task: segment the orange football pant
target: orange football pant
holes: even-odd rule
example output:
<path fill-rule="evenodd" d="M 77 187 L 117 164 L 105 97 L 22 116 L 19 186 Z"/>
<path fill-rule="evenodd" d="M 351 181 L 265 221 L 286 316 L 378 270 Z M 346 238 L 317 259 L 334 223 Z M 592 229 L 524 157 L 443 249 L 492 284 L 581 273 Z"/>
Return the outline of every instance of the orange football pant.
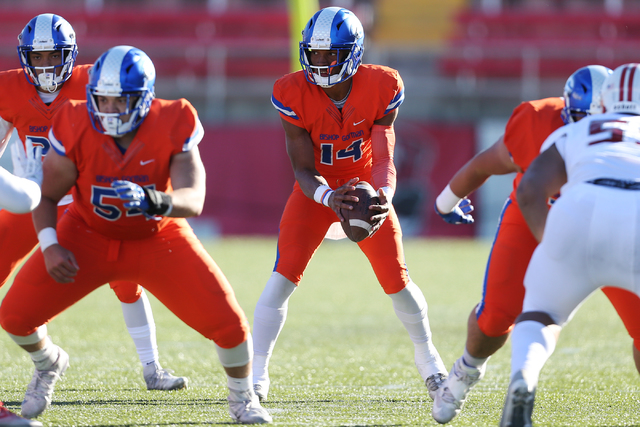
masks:
<path fill-rule="evenodd" d="M 310 260 L 322 242 L 328 229 L 338 218 L 333 210 L 317 203 L 304 195 L 297 182 L 288 200 L 280 223 L 275 270 L 293 283 L 298 285 Z M 380 284 L 386 294 L 393 294 L 403 290 L 410 280 L 404 258 L 401 228 L 395 211 L 391 209 L 389 216 L 374 236 L 365 239 L 357 244 L 369 261 Z"/>
<path fill-rule="evenodd" d="M 249 326 L 243 311 L 237 302 L 233 290 L 222 272 L 204 248 L 184 218 L 173 221 L 151 238 L 136 240 L 113 240 L 96 233 L 75 215 L 67 213 L 60 220 L 57 227 L 59 243 L 73 253 L 80 268 L 73 283 L 63 284 L 55 282 L 46 271 L 42 253 L 39 249 L 27 261 L 19 273 L 0 307 L 0 325 L 11 334 L 21 336 L 31 335 L 40 326 L 49 322 L 66 309 L 105 283 L 116 281 L 127 281 L 139 283 L 188 325 L 223 348 L 233 348 L 247 340 L 249 333 Z"/>
<path fill-rule="evenodd" d="M 0 287 L 4 286 L 20 264 L 24 261 L 30 252 L 39 244 L 32 220 L 32 214 L 15 214 L 5 210 L 0 210 L 0 248 L 3 248 L 3 252 L 0 258 Z M 124 303 L 133 303 L 138 300 L 142 291 L 141 287 L 135 283 L 127 282 L 112 282 L 111 287 L 115 292 L 119 300 Z M 58 206 L 58 218 L 62 216 L 68 205 Z"/>
<path fill-rule="evenodd" d="M 477 309 L 477 318 L 479 327 L 484 334 L 494 337 L 504 335 L 512 330 L 515 320 L 522 310 L 522 305 L 525 291 L 523 281 L 528 264 L 537 245 L 537 241 L 531 233 L 517 204 L 509 199 L 504 207 L 486 269 L 482 299 Z M 640 319 L 637 315 L 640 311 L 640 298 L 635 294 L 619 288 L 606 287 L 602 289 L 611 302 L 634 341 L 634 346 L 640 351 Z"/>

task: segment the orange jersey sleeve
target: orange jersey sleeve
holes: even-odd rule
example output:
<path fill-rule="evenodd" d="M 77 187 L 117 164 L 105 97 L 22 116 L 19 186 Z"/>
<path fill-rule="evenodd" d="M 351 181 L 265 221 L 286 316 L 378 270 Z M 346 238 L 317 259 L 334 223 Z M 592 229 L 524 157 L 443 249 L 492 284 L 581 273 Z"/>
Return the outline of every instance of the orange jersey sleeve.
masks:
<path fill-rule="evenodd" d="M 564 125 L 560 114 L 565 102 L 561 98 L 548 98 L 539 100 L 521 103 L 513 112 L 506 126 L 504 137 L 504 142 L 512 157 L 515 164 L 525 170 L 538 154 L 542 144 L 553 131 Z"/>
<path fill-rule="evenodd" d="M 518 165 L 524 172 L 533 160 L 538 156 L 541 146 L 549 135 L 558 128 L 564 125 L 560 112 L 564 106 L 564 100 L 558 97 L 522 102 L 513 112 L 506 126 L 504 137 L 504 143 L 508 150 L 514 163 Z M 516 203 L 515 191 L 522 177 L 523 173 L 518 173 L 514 181 L 513 191 L 509 197 Z"/>
<path fill-rule="evenodd" d="M 86 99 L 86 85 L 88 81 L 88 71 L 91 65 L 76 65 L 73 70 L 72 76 L 65 82 L 55 100 L 49 105 L 45 104 L 37 93 L 36 87 L 28 82 L 22 69 L 18 69 L 0 72 L 0 86 L 3 92 L 0 98 L 0 117 L 6 121 L 12 123 L 18 133 L 20 140 L 24 143 L 28 138 L 36 145 L 43 146 L 43 155 L 49 150 L 50 146 L 48 135 L 53 117 L 58 110 L 70 100 L 81 100 Z"/>
<path fill-rule="evenodd" d="M 326 178 L 331 186 L 336 187 L 335 181 L 357 177 L 369 180 L 372 162 L 371 131 L 374 122 L 400 106 L 404 99 L 404 88 L 402 80 L 398 72 L 388 67 L 373 65 L 361 65 L 354 76 L 351 91 L 343 108 L 339 110 L 320 87 L 307 82 L 302 71 L 290 74 L 276 81 L 272 96 L 272 103 L 283 119 L 308 131 L 314 144 L 315 166 L 319 173 Z"/>
<path fill-rule="evenodd" d="M 69 212 L 79 215 L 87 225 L 106 237 L 121 240 L 145 238 L 157 232 L 176 219 L 164 217 L 159 221 L 149 220 L 137 209 L 126 209 L 110 183 L 116 180 L 127 180 L 160 191 L 171 191 L 170 165 L 173 155 L 190 150 L 201 141 L 204 131 L 193 106 L 187 100 L 169 101 L 155 99 L 147 116 L 137 131 L 136 138 L 123 154 L 112 137 L 99 133 L 93 128 L 88 115 L 85 101 L 70 101 L 56 114 L 50 136 L 53 149 L 59 154 L 67 157 L 74 163 L 79 173 L 73 191 L 74 201 Z"/>

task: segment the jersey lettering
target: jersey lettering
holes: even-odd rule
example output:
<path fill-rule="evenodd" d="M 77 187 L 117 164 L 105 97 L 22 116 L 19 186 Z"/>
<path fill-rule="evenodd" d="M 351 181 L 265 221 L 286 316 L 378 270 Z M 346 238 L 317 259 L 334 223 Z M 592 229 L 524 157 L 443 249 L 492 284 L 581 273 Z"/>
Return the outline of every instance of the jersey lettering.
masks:
<path fill-rule="evenodd" d="M 110 187 L 104 187 L 92 185 L 91 202 L 94 206 L 94 213 L 103 218 L 109 221 L 115 221 L 122 217 L 122 211 L 118 206 L 106 203 L 104 199 L 112 199 L 121 200 L 117 194 L 116 190 Z M 129 217 L 142 215 L 143 211 L 137 208 L 126 209 L 126 216 Z M 155 184 L 144 187 L 150 189 L 155 190 Z"/>
<path fill-rule="evenodd" d="M 26 134 L 25 139 L 32 142 L 34 149 L 38 146 L 42 147 L 42 155 L 44 156 L 49 150 L 50 146 L 51 146 L 49 141 L 46 137 L 40 136 L 35 136 L 27 135 Z"/>
<path fill-rule="evenodd" d="M 363 143 L 363 139 L 359 139 L 351 143 L 347 148 L 340 150 L 336 153 L 336 159 L 340 160 L 344 159 L 353 158 L 354 163 L 362 158 L 362 153 L 361 144 Z M 333 165 L 333 144 L 327 143 L 323 143 L 321 146 L 321 163 L 328 165 Z"/>
<path fill-rule="evenodd" d="M 613 143 L 626 141 L 631 142 L 640 143 L 640 129 L 630 126 L 628 122 L 624 120 L 594 120 L 590 123 L 589 130 L 589 135 L 603 135 L 601 139 L 590 142 L 589 145 L 594 145 L 600 143 Z"/>

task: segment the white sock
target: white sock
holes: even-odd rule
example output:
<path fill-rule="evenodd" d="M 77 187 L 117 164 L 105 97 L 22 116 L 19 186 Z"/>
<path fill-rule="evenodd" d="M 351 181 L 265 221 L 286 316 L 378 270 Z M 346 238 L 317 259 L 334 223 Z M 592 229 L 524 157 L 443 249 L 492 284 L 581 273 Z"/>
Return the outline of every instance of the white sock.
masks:
<path fill-rule="evenodd" d="M 254 313 L 253 334 L 253 378 L 257 381 L 268 379 L 268 364 L 277 340 L 286 320 L 288 308 L 288 301 L 290 296 L 298 287 L 275 271 L 268 281 L 258 301 Z"/>
<path fill-rule="evenodd" d="M 234 378 L 227 375 L 227 385 L 231 391 L 244 392 L 249 391 L 253 394 L 253 378 L 251 373 L 249 376 L 244 378 Z"/>
<path fill-rule="evenodd" d="M 42 371 L 50 370 L 50 369 L 57 360 L 59 355 L 59 347 L 52 343 L 51 339 L 47 336 L 45 339 L 45 343 L 43 348 L 39 350 L 32 352 L 28 352 L 37 370 Z"/>
<path fill-rule="evenodd" d="M 465 346 L 464 352 L 462 357 L 462 361 L 466 366 L 471 367 L 477 368 L 479 370 L 483 370 L 485 367 L 490 357 L 482 358 L 478 358 L 471 355 Z"/>
<path fill-rule="evenodd" d="M 529 320 L 517 323 L 514 328 L 511 336 L 512 346 L 511 373 L 512 378 L 518 372 L 522 372 L 525 379 L 530 386 L 536 386 L 542 368 L 555 349 L 556 343 L 556 339 L 554 333 L 547 327 L 541 323 Z"/>
<path fill-rule="evenodd" d="M 423 294 L 419 288 L 415 283 L 411 282 L 404 289 L 397 293 L 388 295 L 391 297 L 395 313 L 406 329 L 415 347 L 415 363 L 424 381 L 430 376 L 438 372 L 447 373 L 446 368 L 435 347 L 432 341 L 430 327 L 427 312 L 428 307 Z"/>
<path fill-rule="evenodd" d="M 143 289 L 140 298 L 136 302 L 129 304 L 125 303 L 121 303 L 124 319 L 129 333 L 134 342 L 140 360 L 143 366 L 156 365 L 161 369 L 158 359 L 158 350 L 156 336 L 156 329 L 150 304 L 147 295 Z"/>

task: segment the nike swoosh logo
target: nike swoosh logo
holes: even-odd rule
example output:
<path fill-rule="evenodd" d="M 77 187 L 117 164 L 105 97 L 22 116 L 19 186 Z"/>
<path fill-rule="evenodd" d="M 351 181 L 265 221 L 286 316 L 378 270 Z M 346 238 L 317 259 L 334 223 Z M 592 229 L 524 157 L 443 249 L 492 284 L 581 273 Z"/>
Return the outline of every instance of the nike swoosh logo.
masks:
<path fill-rule="evenodd" d="M 141 159 L 140 164 L 142 166 L 143 166 L 147 164 L 151 163 L 155 161 L 155 159 L 150 159 L 152 160 L 142 161 Z"/>
<path fill-rule="evenodd" d="M 364 122 L 366 119 L 364 119 L 360 121 L 356 123 L 355 121 L 353 124 L 355 126 L 356 126 Z"/>

